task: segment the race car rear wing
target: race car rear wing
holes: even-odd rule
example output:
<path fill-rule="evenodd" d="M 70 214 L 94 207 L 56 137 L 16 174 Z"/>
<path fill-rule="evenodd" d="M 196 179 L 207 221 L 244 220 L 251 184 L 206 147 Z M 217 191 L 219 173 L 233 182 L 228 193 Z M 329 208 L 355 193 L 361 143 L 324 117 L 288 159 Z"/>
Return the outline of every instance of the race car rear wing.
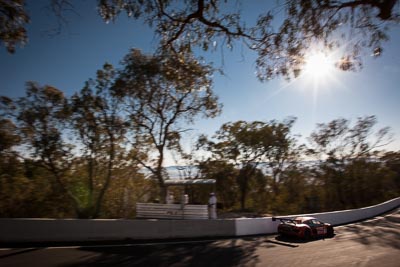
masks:
<path fill-rule="evenodd" d="M 296 224 L 296 221 L 290 218 L 280 218 L 272 217 L 272 221 L 280 220 L 282 223 L 292 223 Z"/>

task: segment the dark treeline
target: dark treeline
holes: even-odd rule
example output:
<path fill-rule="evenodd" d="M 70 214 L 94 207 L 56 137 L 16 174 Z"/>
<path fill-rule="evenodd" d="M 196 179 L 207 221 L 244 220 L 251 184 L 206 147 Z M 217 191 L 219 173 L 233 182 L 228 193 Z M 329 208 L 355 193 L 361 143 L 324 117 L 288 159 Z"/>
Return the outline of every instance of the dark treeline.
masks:
<path fill-rule="evenodd" d="M 212 178 L 217 180 L 216 190 L 222 209 L 280 214 L 325 211 L 360 207 L 375 204 L 398 196 L 400 191 L 400 152 L 388 152 L 383 150 L 391 138 L 389 128 L 375 129 L 378 120 L 373 116 L 361 117 L 352 123 L 347 119 L 338 119 L 318 126 L 303 145 L 292 131 L 296 118 L 289 118 L 283 121 L 226 122 L 212 137 L 202 136 L 197 141 L 197 152 L 204 151 L 201 161 L 181 148 L 182 135 L 199 116 L 210 118 L 220 115 L 221 105 L 212 90 L 212 68 L 189 56 L 165 55 L 147 56 L 134 49 L 124 59 L 119 70 L 107 63 L 97 74 L 96 79 L 89 80 L 81 90 L 71 96 L 66 96 L 59 90 L 51 86 L 28 82 L 25 96 L 15 99 L 1 96 L 0 119 L 0 217 L 111 218 L 134 217 L 136 201 L 164 201 L 166 194 L 165 179 L 169 178 L 164 165 L 167 150 L 176 154 L 183 159 L 189 159 L 197 168 L 196 178 Z M 192 201 L 203 202 L 209 188 L 189 188 Z"/>

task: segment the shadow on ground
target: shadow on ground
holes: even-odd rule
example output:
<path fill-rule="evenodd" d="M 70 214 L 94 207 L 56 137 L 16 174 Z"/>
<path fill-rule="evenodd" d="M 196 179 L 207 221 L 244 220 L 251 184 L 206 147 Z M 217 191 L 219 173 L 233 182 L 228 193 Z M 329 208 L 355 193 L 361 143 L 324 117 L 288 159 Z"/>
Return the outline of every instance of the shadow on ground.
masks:
<path fill-rule="evenodd" d="M 323 240 L 332 238 L 334 237 L 324 238 L 326 237 L 311 238 L 307 240 L 295 237 L 278 235 L 278 236 L 275 237 L 275 240 L 279 242 L 287 243 L 291 244 L 292 243 L 297 244 L 297 246 L 300 244 L 308 243 L 312 242 L 323 241 Z"/>
<path fill-rule="evenodd" d="M 396 213 L 379 219 L 345 226 L 342 227 L 343 230 L 352 234 L 350 238 L 365 245 L 369 245 L 388 246 L 393 248 L 400 249 L 400 214 Z M 344 236 L 343 238 L 349 238 Z"/>
<path fill-rule="evenodd" d="M 143 245 L 120 247 L 98 248 L 82 248 L 81 250 L 94 252 L 93 256 L 78 264 L 73 264 L 63 265 L 63 267 L 82 266 L 150 266 L 204 266 L 208 267 L 215 266 L 255 266 L 259 261 L 255 251 L 258 246 L 262 245 L 262 241 L 246 242 L 241 242 L 241 244 L 237 244 L 238 240 L 226 240 L 222 246 L 216 242 L 208 242 L 193 244 L 166 244 L 150 246 L 151 245 Z"/>

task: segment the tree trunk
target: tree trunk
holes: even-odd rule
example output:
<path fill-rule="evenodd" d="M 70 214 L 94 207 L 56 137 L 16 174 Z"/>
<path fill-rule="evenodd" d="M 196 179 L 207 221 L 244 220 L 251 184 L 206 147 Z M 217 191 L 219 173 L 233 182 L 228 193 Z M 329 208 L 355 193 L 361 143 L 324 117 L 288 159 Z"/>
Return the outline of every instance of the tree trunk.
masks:
<path fill-rule="evenodd" d="M 160 203 L 166 203 L 167 192 L 167 188 L 164 184 L 160 184 L 160 194 L 159 192 L 160 199 Z"/>
<path fill-rule="evenodd" d="M 247 193 L 247 189 L 242 188 L 241 193 L 240 200 L 241 210 L 244 211 L 245 211 L 246 207 L 245 208 L 246 203 Z"/>
<path fill-rule="evenodd" d="M 240 170 L 239 175 L 237 178 L 237 182 L 239 186 L 240 190 L 240 201 L 241 209 L 243 212 L 246 208 L 246 203 L 248 188 L 248 184 L 253 171 L 246 169 L 248 167 L 245 167 Z"/>

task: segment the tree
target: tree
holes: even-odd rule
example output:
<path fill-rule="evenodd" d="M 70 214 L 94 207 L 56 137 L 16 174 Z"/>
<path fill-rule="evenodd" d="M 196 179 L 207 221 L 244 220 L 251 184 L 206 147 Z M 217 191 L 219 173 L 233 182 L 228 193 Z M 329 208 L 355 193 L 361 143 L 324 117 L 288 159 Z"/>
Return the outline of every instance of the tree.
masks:
<path fill-rule="evenodd" d="M 257 173 L 257 168 L 263 163 L 270 167 L 272 171 L 274 179 L 272 185 L 274 193 L 277 193 L 276 181 L 288 157 L 291 145 L 294 140 L 290 136 L 290 129 L 295 119 L 290 119 L 282 123 L 274 121 L 267 123 L 258 121 L 252 122 L 239 121 L 231 123 L 227 123 L 223 124 L 214 137 L 218 142 L 211 142 L 204 139 L 200 141 L 208 147 L 208 149 L 212 152 L 214 157 L 219 160 L 224 159 L 233 163 L 239 170 L 236 180 L 240 193 L 240 197 L 241 209 L 244 210 L 249 189 L 250 182 Z"/>
<path fill-rule="evenodd" d="M 19 155 L 44 169 L 49 175 L 54 192 L 67 196 L 74 207 L 78 218 L 95 218 L 101 215 L 101 208 L 105 195 L 111 184 L 115 169 L 130 166 L 135 169 L 135 161 L 130 155 L 135 152 L 123 146 L 126 136 L 128 126 L 119 105 L 119 100 L 111 95 L 110 87 L 115 83 L 116 72 L 111 65 L 105 64 L 102 70 L 98 70 L 96 79 L 88 81 L 83 89 L 69 98 L 65 97 L 58 89 L 50 86 L 41 86 L 32 82 L 27 83 L 27 92 L 25 97 L 21 97 L 14 102 L 10 99 L 2 98 L 3 108 L 15 124 L 25 150 Z M 3 144 L 7 145 L 7 140 L 12 140 L 13 135 L 4 133 Z"/>
<path fill-rule="evenodd" d="M 1 169 L 0 174 L 6 174 L 10 176 L 15 176 L 18 172 L 18 168 L 19 162 L 17 153 L 12 149 L 20 143 L 20 137 L 18 136 L 17 129 L 13 122 L 8 119 L 0 117 L 0 159 Z"/>
<path fill-rule="evenodd" d="M 387 127 L 374 131 L 374 127 L 377 122 L 375 116 L 360 117 L 351 128 L 350 121 L 346 119 L 337 119 L 325 124 L 319 124 L 317 130 L 312 133 L 309 140 L 311 145 L 309 151 L 309 155 L 315 156 L 317 160 L 316 173 L 316 178 L 320 183 L 322 191 L 322 197 L 325 208 L 330 210 L 371 204 L 371 202 L 382 196 L 381 183 L 379 183 L 392 178 L 387 177 L 387 171 L 382 171 L 380 163 L 376 162 L 379 158 L 380 149 L 389 143 L 391 139 L 390 129 Z M 374 193 L 370 191 L 377 189 Z"/>
<path fill-rule="evenodd" d="M 68 124 L 70 127 L 69 131 L 80 148 L 81 156 L 75 162 L 76 165 L 72 175 L 77 178 L 77 184 L 74 189 L 75 195 L 79 195 L 80 207 L 79 213 L 81 217 L 95 218 L 100 215 L 101 208 L 106 191 L 108 190 L 116 167 L 121 167 L 125 164 L 133 164 L 132 160 L 126 160 L 127 150 L 120 146 L 125 139 L 127 124 L 121 114 L 121 110 L 118 102 L 110 93 L 110 89 L 115 80 L 116 72 L 110 64 L 105 64 L 102 69 L 97 71 L 97 75 L 96 80 L 89 80 L 81 91 L 73 95 L 66 107 L 66 111 L 69 116 Z"/>
<path fill-rule="evenodd" d="M 15 53 L 16 45 L 19 44 L 23 45 L 28 41 L 27 35 L 27 31 L 24 25 L 30 22 L 29 17 L 25 9 L 25 5 L 24 0 L 0 0 L 0 41 L 3 42 L 6 48 L 9 53 Z"/>
<path fill-rule="evenodd" d="M 11 216 L 21 211 L 21 207 L 18 203 L 23 203 L 24 196 L 21 191 L 30 192 L 29 183 L 23 176 L 23 164 L 19 161 L 18 156 L 12 148 L 20 143 L 20 139 L 14 124 L 11 120 L 1 116 L 0 119 L 0 212 L 1 216 L 13 217 Z M 0 101 L 5 104 L 10 103 L 8 99 L 3 97 Z"/>
<path fill-rule="evenodd" d="M 68 173 L 71 167 L 73 157 L 72 152 L 72 147 L 63 140 L 63 130 L 65 129 L 67 116 L 64 110 L 66 99 L 61 91 L 51 86 L 41 86 L 33 82 L 28 82 L 27 87 L 26 96 L 18 99 L 14 101 L 10 99 L 3 98 L 3 104 L 2 109 L 13 122 L 21 139 L 21 144 L 24 149 L 20 156 L 38 164 L 50 174 L 53 189 L 56 193 L 67 195 L 77 210 L 79 206 L 78 199 L 74 196 L 68 188 L 67 183 Z"/>
<path fill-rule="evenodd" d="M 310 193 L 313 189 L 313 185 L 309 183 L 308 179 L 308 174 L 305 169 L 298 165 L 292 164 L 285 169 L 281 176 L 278 186 L 279 190 L 279 194 L 272 194 L 272 199 L 274 200 L 270 202 L 271 210 L 274 214 L 292 214 L 307 213 L 311 212 L 316 211 L 312 205 L 308 206 L 307 200 L 310 196 Z"/>
<path fill-rule="evenodd" d="M 147 202 L 154 198 L 158 197 L 157 186 L 154 180 L 147 179 L 144 174 L 140 172 L 139 165 L 128 164 L 130 165 L 118 166 L 114 171 L 113 177 L 109 187 L 105 194 L 101 212 L 102 210 L 101 217 L 106 218 L 135 218 L 136 202 Z M 126 160 L 129 161 L 131 157 L 127 155 Z"/>
<path fill-rule="evenodd" d="M 208 1 L 204 0 L 189 1 L 184 4 L 174 1 L 155 0 L 143 2 L 139 0 L 135 1 L 100 0 L 99 5 L 99 12 L 105 21 L 114 20 L 123 10 L 134 19 L 142 19 L 151 26 L 154 25 L 156 34 L 160 37 L 160 50 L 170 50 L 180 53 L 190 52 L 196 47 L 200 47 L 204 50 L 215 49 L 219 46 L 231 48 L 237 40 L 242 40 L 249 49 L 255 51 L 258 55 L 256 62 L 258 73 L 258 78 L 263 81 L 279 76 L 287 78 L 296 77 L 301 71 L 306 54 L 315 43 L 321 44 L 323 50 L 341 47 L 346 50 L 337 66 L 343 70 L 354 70 L 361 66 L 361 50 L 366 49 L 371 50 L 376 57 L 382 53 L 382 42 L 388 41 L 388 33 L 391 23 L 399 24 L 400 11 L 395 9 L 398 0 L 372 1 L 368 0 L 354 1 L 312 0 L 302 1 L 294 0 L 278 2 L 277 6 L 260 14 L 254 26 L 247 26 L 237 3 L 230 5 L 227 1 L 215 0 Z M 276 18 L 280 16 L 279 10 L 284 10 L 284 19 L 275 30 Z"/>
<path fill-rule="evenodd" d="M 318 156 L 319 159 L 330 159 L 342 161 L 350 159 L 374 156 L 374 151 L 387 145 L 391 142 L 392 139 L 389 126 L 382 128 L 375 132 L 373 131 L 377 121 L 376 116 L 367 116 L 365 117 L 359 117 L 353 127 L 350 127 L 350 121 L 346 119 L 337 119 L 325 124 L 323 123 L 317 125 L 317 130 L 312 133 L 309 139 L 311 146 L 310 153 Z"/>
<path fill-rule="evenodd" d="M 258 55 L 256 62 L 258 78 L 263 81 L 279 76 L 289 79 L 298 76 L 302 70 L 307 52 L 317 43 L 322 51 L 341 47 L 345 52 L 336 65 L 343 70 L 354 70 L 361 67 L 362 51 L 370 51 L 375 57 L 383 53 L 383 43 L 389 39 L 390 27 L 399 23 L 400 13 L 396 6 L 399 0 L 359 0 L 355 1 L 333 0 L 278 1 L 277 5 L 269 10 L 261 10 L 254 25 L 248 26 L 239 6 L 246 5 L 245 1 L 231 3 L 227 1 L 217 0 L 177 1 L 155 0 L 98 0 L 97 5 L 100 15 L 106 22 L 113 21 L 123 12 L 135 20 L 141 20 L 153 28 L 160 42 L 159 51 L 181 53 L 190 53 L 199 47 L 204 50 L 217 50 L 218 46 L 222 48 L 232 48 L 237 41 L 242 41 L 247 47 Z M 26 42 L 25 25 L 29 20 L 21 0 L 1 0 L 0 5 L 0 14 L 4 13 L 0 30 L 3 36 L 3 42 L 13 51 L 16 43 Z M 65 23 L 63 12 L 70 11 L 73 6 L 70 0 L 49 0 L 51 8 L 61 22 Z M 276 21 L 281 17 L 281 12 L 284 12 L 282 21 Z M 20 34 L 13 34 L 15 27 Z M 11 27 L 7 21 L 14 21 Z"/>
<path fill-rule="evenodd" d="M 381 159 L 385 164 L 385 165 L 389 170 L 393 172 L 395 184 L 393 188 L 389 191 L 395 192 L 399 192 L 400 190 L 400 151 L 396 151 L 398 152 L 388 152 L 384 154 L 381 158 Z"/>
<path fill-rule="evenodd" d="M 340 49 L 344 50 L 340 60 L 336 64 L 341 70 L 358 70 L 362 65 L 362 50 L 368 50 L 375 56 L 380 56 L 383 50 L 381 44 L 389 39 L 388 33 L 391 22 L 398 23 L 400 13 L 393 9 L 398 0 L 371 1 L 367 0 L 361 1 L 338 1 L 312 0 L 302 1 L 292 0 L 285 3 L 285 18 L 277 32 L 268 31 L 273 15 L 272 11 L 260 16 L 255 29 L 262 41 L 256 41 L 253 46 L 258 55 L 257 61 L 258 77 L 262 80 L 273 78 L 277 74 L 287 78 L 294 77 L 301 73 L 305 58 L 310 51 L 318 49 L 323 52 Z"/>
<path fill-rule="evenodd" d="M 165 200 L 166 189 L 164 185 L 165 176 L 164 165 L 165 154 L 167 150 L 182 152 L 180 142 L 182 133 L 189 130 L 187 125 L 193 123 L 196 116 L 213 117 L 219 114 L 221 108 L 217 98 L 213 93 L 211 86 L 211 78 L 212 70 L 210 66 L 201 64 L 191 56 L 160 55 L 150 56 L 143 55 L 139 50 L 132 50 L 123 61 L 123 67 L 113 88 L 113 92 L 121 101 L 129 117 L 132 129 L 135 134 L 131 144 L 139 151 L 136 158 L 152 175 L 159 183 L 161 201 Z"/>
<path fill-rule="evenodd" d="M 394 173 L 379 160 L 357 159 L 346 164 L 342 179 L 343 181 L 341 194 L 339 197 L 343 205 L 337 208 L 358 208 L 377 204 L 387 200 L 398 196 L 398 193 L 394 193 L 393 190 L 396 186 Z"/>
<path fill-rule="evenodd" d="M 70 215 L 72 210 L 69 201 L 64 194 L 60 194 L 60 190 L 56 190 L 54 181 L 48 171 L 42 167 L 34 160 L 27 158 L 21 151 L 25 142 L 17 123 L 12 115 L 14 106 L 12 100 L 2 96 L 0 110 L 3 111 L 0 121 L 0 213 L 1 217 L 6 217 L 10 218 L 15 217 L 61 217 Z M 66 203 L 63 205 L 57 205 L 53 203 Z"/>
<path fill-rule="evenodd" d="M 4 116 L 6 114 L 0 116 L 0 156 L 2 159 L 12 157 L 12 158 L 16 158 L 17 154 L 13 151 L 13 147 L 17 146 L 21 141 L 21 139 L 18 134 L 16 125 L 14 124 L 12 120 Z M 3 97 L 0 101 L 0 105 L 3 104 L 11 104 L 10 99 Z"/>
<path fill-rule="evenodd" d="M 33 82 L 28 82 L 27 85 L 26 97 L 19 98 L 16 102 L 16 121 L 18 124 L 20 132 L 24 142 L 28 147 L 30 154 L 25 155 L 37 160 L 52 174 L 58 187 L 61 192 L 69 194 L 73 200 L 76 200 L 68 191 L 65 183 L 63 179 L 71 167 L 72 159 L 72 147 L 66 144 L 62 137 L 62 132 L 66 125 L 66 115 L 64 111 L 64 107 L 66 99 L 61 91 L 51 86 L 41 86 Z"/>
<path fill-rule="evenodd" d="M 291 117 L 282 122 L 271 121 L 269 125 L 273 138 L 273 144 L 270 149 L 265 152 L 264 158 L 266 161 L 271 172 L 271 185 L 274 197 L 279 193 L 279 187 L 278 183 L 283 181 L 281 176 L 285 169 L 289 167 L 294 167 L 291 165 L 296 165 L 298 159 L 301 152 L 301 148 L 296 146 L 296 142 L 295 138 L 291 134 L 291 129 L 297 118 Z"/>
<path fill-rule="evenodd" d="M 238 172 L 234 165 L 222 160 L 206 160 L 199 163 L 198 167 L 201 175 L 201 177 L 208 179 L 216 179 L 216 193 L 218 197 L 218 203 L 221 203 L 224 209 L 230 209 L 234 207 L 237 202 L 237 191 L 236 178 Z"/>

